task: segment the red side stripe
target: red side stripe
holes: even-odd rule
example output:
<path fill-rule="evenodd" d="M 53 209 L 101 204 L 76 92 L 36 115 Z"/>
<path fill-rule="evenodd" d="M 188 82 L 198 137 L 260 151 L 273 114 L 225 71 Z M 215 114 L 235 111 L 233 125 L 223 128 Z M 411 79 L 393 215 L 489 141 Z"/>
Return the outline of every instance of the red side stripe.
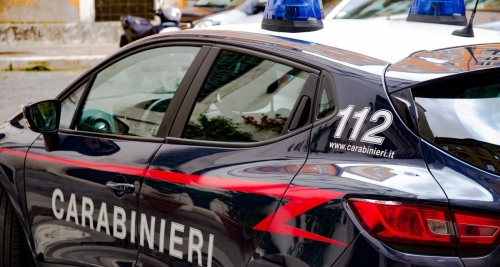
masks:
<path fill-rule="evenodd" d="M 206 188 L 242 192 L 270 196 L 281 198 L 286 189 L 286 192 L 283 198 L 291 200 L 289 202 L 257 224 L 253 229 L 304 238 L 346 247 L 347 244 L 294 227 L 285 224 L 285 223 L 309 210 L 325 203 L 333 199 L 342 197 L 344 193 L 313 188 L 282 184 L 227 178 L 212 177 L 178 173 L 112 164 L 86 161 L 49 156 L 35 154 L 6 149 L 0 149 L 0 153 L 23 157 L 25 156 L 30 159 L 51 163 L 118 173 L 148 178 L 173 183 Z"/>
<path fill-rule="evenodd" d="M 51 163 L 64 165 L 76 167 L 86 168 L 104 171 L 111 172 L 115 172 L 130 175 L 143 177 L 145 174 L 147 169 L 138 167 L 134 167 L 112 164 L 95 162 L 91 162 L 51 156 L 41 155 L 30 153 L 26 153 L 18 151 L 5 149 L 0 149 L 0 153 L 13 155 L 23 157 L 25 156 L 29 159 Z"/>
<path fill-rule="evenodd" d="M 0 148 L 0 153 L 12 155 L 16 156 L 25 157 L 26 153 L 24 152 L 14 150 L 4 149 Z"/>
<path fill-rule="evenodd" d="M 344 193 L 291 185 L 286 192 L 284 196 L 285 199 L 290 199 L 291 201 L 277 210 L 274 214 L 274 219 L 272 214 L 256 225 L 253 229 L 257 230 L 266 231 L 266 227 L 268 224 L 267 231 L 287 235 L 295 236 L 314 240 L 347 247 L 347 244 L 331 239 L 287 225 L 285 223 L 309 210 L 325 203 L 333 199 L 339 198 L 346 194 Z"/>
<path fill-rule="evenodd" d="M 240 180 L 229 178 L 222 178 L 203 176 L 170 172 L 158 170 L 149 169 L 146 174 L 146 178 L 187 185 L 205 188 L 251 193 L 262 195 L 267 195 L 281 198 L 283 193 L 288 186 L 285 184 L 278 184 L 247 180 Z"/>
<path fill-rule="evenodd" d="M 313 188 L 303 187 L 291 185 L 285 194 L 284 198 L 292 200 L 275 212 L 253 227 L 254 230 L 265 231 L 294 236 L 320 241 L 342 246 L 347 246 L 347 244 L 287 225 L 285 223 L 303 213 L 313 208 L 332 200 L 343 196 L 343 193 Z M 225 190 L 272 196 L 281 198 L 288 185 L 245 180 L 239 180 L 227 178 L 221 178 L 175 173 L 158 170 L 149 169 L 146 174 L 147 178 L 180 184 L 205 188 Z"/>

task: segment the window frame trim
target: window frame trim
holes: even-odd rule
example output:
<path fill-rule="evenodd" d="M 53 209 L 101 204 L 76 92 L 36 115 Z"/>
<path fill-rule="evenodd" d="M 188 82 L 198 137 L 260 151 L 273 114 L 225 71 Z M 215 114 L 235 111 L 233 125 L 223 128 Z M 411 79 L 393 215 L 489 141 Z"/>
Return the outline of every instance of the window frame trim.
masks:
<path fill-rule="evenodd" d="M 92 137 L 110 139 L 120 140 L 133 141 L 152 142 L 153 143 L 163 143 L 165 139 L 166 138 L 160 137 L 145 137 L 135 136 L 121 135 L 102 133 L 92 132 L 88 132 L 70 129 L 59 129 L 59 132 L 70 135 L 74 135 L 82 137 L 82 136 L 87 137 Z M 86 133 L 84 134 L 81 133 Z"/>
<path fill-rule="evenodd" d="M 263 141 L 246 143 L 238 142 L 228 142 L 201 140 L 197 140 L 181 138 L 187 125 L 191 114 L 196 102 L 197 97 L 201 91 L 207 77 L 221 52 L 225 50 L 236 52 L 258 57 L 295 68 L 309 73 L 308 78 L 309 80 L 313 74 L 317 77 L 316 82 L 316 88 L 307 90 L 305 83 L 290 113 L 295 115 L 299 99 L 303 96 L 306 91 L 313 91 L 317 94 L 319 78 L 321 70 L 283 58 L 268 53 L 230 45 L 220 44 L 214 44 L 210 52 L 193 81 L 177 115 L 169 133 L 166 139 L 167 143 L 183 144 L 188 145 L 206 146 L 236 148 L 246 148 L 262 146 L 280 141 L 313 128 L 313 124 L 310 120 L 308 124 L 284 134 L 282 133 L 279 137 Z M 316 103 L 316 95 L 310 99 L 312 100 L 311 117 L 313 116 Z M 288 127 L 288 121 L 285 127 Z"/>
<path fill-rule="evenodd" d="M 313 128 L 312 124 L 304 126 L 293 131 L 285 135 L 275 138 L 263 141 L 247 143 L 239 142 L 230 142 L 214 141 L 202 140 L 188 139 L 177 137 L 166 137 L 166 143 L 172 144 L 176 144 L 198 146 L 203 146 L 229 148 L 250 148 L 268 145 L 287 139 L 300 134 L 306 131 L 309 131 Z"/>
<path fill-rule="evenodd" d="M 80 98 L 76 104 L 75 110 L 71 118 L 69 126 L 67 127 L 68 128 L 59 126 L 58 130 L 65 129 L 72 129 L 73 123 L 75 119 L 75 115 L 78 111 L 81 104 L 82 99 L 84 98 L 90 83 L 93 82 L 94 76 L 92 75 L 82 75 L 82 76 L 69 86 L 56 97 L 56 99 L 60 101 L 61 103 L 66 100 L 74 93 L 84 85 L 86 86 L 83 89 L 82 94 Z"/>
<path fill-rule="evenodd" d="M 293 132 L 305 126 L 312 125 L 314 121 L 315 101 L 319 85 L 320 78 L 317 74 L 309 73 L 309 75 L 305 82 L 300 94 L 295 103 L 291 111 L 290 117 L 287 121 L 281 134 L 283 136 Z M 309 116 L 307 120 L 306 124 L 300 127 L 290 130 L 290 125 L 295 118 L 295 116 L 300 116 L 303 114 L 297 114 L 301 100 L 304 96 L 309 98 L 311 103 L 309 110 Z"/>
<path fill-rule="evenodd" d="M 97 74 L 93 73 L 87 81 L 87 84 L 78 103 L 74 113 L 68 130 L 73 130 L 76 128 L 77 118 L 80 118 L 81 114 L 81 110 L 83 109 L 84 103 L 87 98 L 89 93 L 90 93 L 91 86 L 94 82 L 96 78 Z M 77 90 L 79 89 L 77 88 L 74 89 L 71 94 Z M 69 97 L 70 93 L 66 96 Z"/>
<path fill-rule="evenodd" d="M 190 87 L 185 95 L 176 115 L 169 132 L 166 137 L 176 137 L 181 138 L 182 135 L 189 120 L 189 117 L 194 107 L 195 102 L 198 95 L 201 90 L 206 79 L 209 73 L 216 61 L 219 55 L 222 50 L 216 47 L 212 47 L 209 52 L 196 75 L 194 77 Z"/>
<path fill-rule="evenodd" d="M 314 127 L 329 121 L 336 116 L 339 109 L 338 95 L 337 88 L 335 84 L 335 81 L 332 76 L 328 71 L 324 70 L 320 73 L 320 77 L 318 87 L 316 91 L 316 97 L 314 105 L 313 118 L 313 125 Z M 329 80 L 329 81 L 333 86 L 332 95 L 333 93 L 335 107 L 333 113 L 320 119 L 317 118 L 319 112 L 321 100 L 322 95 L 321 88 L 322 83 L 325 78 Z"/>
<path fill-rule="evenodd" d="M 223 44 L 214 44 L 213 47 L 218 48 L 222 50 L 227 50 L 247 54 L 253 56 L 260 57 L 264 59 L 272 61 L 295 68 L 300 69 L 309 73 L 314 73 L 312 74 L 320 75 L 321 71 L 319 68 L 314 68 L 307 65 L 301 64 L 294 61 L 271 54 L 264 52 L 253 50 L 246 48 L 234 46 Z"/>

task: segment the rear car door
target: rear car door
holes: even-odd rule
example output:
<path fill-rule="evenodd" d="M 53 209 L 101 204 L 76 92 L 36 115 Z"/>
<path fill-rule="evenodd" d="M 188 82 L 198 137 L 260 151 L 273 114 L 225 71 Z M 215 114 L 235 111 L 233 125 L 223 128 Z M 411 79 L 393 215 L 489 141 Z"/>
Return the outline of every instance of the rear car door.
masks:
<path fill-rule="evenodd" d="M 113 58 L 93 71 L 81 84 L 65 92 L 60 98 L 62 102 L 61 125 L 59 131 L 60 142 L 55 149 L 46 149 L 42 135 L 33 144 L 28 152 L 26 160 L 26 194 L 28 214 L 37 256 L 40 262 L 62 263 L 83 266 L 134 266 L 137 258 L 138 240 L 136 236 L 137 208 L 141 179 L 164 140 L 161 131 L 173 111 L 169 107 L 170 102 L 182 98 L 209 49 L 196 44 L 172 43 L 168 45 L 156 44 L 127 51 L 118 58 Z"/>
<path fill-rule="evenodd" d="M 268 249 L 277 250 L 271 240 L 262 240 L 266 230 L 290 236 L 298 229 L 280 225 L 268 228 L 288 184 L 302 167 L 308 154 L 313 102 L 319 73 L 316 69 L 274 56 L 251 50 L 222 45 L 212 48 L 184 100 L 167 138 L 153 160 L 142 187 L 138 215 L 140 251 L 138 265 L 143 266 L 245 266 L 252 257 L 259 257 L 254 253 L 259 243 L 269 243 Z M 278 216 L 292 216 L 295 211 L 284 210 Z"/>

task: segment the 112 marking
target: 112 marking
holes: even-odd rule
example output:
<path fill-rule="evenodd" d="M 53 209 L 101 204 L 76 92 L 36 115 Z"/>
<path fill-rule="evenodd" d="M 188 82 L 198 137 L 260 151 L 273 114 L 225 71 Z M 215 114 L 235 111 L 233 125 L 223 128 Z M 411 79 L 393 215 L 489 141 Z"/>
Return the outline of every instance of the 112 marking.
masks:
<path fill-rule="evenodd" d="M 387 110 L 383 109 L 377 111 L 371 116 L 370 121 L 375 123 L 380 117 L 384 118 L 383 123 L 370 129 L 362 136 L 360 141 L 362 142 L 380 145 L 384 142 L 385 137 L 375 136 L 379 133 L 389 128 L 393 120 L 393 116 L 391 112 Z M 352 117 L 357 120 L 349 137 L 349 140 L 355 141 L 358 136 L 362 126 L 367 117 L 370 110 L 370 107 L 364 107 L 361 111 L 355 112 Z M 351 115 L 355 105 L 350 105 L 344 109 L 339 111 L 337 115 L 341 117 L 341 119 L 337 128 L 334 135 L 335 138 L 340 138 Z"/>

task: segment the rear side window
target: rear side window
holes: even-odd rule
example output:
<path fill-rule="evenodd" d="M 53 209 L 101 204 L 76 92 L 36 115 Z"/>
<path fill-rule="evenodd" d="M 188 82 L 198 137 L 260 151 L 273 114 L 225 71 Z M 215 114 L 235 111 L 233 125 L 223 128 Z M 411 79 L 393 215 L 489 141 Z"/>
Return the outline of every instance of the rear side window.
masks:
<path fill-rule="evenodd" d="M 471 76 L 464 78 L 434 84 L 412 90 L 415 99 L 418 115 L 418 124 L 420 135 L 453 155 L 478 167 L 494 173 L 500 173 L 500 76 L 493 75 L 484 77 L 477 77 Z"/>
<path fill-rule="evenodd" d="M 280 136 L 291 114 L 292 110 L 300 95 L 309 74 L 299 69 L 251 55 L 230 51 L 222 51 L 218 57 L 207 78 L 199 94 L 182 138 L 200 140 L 231 142 L 253 142 L 269 140 Z"/>

